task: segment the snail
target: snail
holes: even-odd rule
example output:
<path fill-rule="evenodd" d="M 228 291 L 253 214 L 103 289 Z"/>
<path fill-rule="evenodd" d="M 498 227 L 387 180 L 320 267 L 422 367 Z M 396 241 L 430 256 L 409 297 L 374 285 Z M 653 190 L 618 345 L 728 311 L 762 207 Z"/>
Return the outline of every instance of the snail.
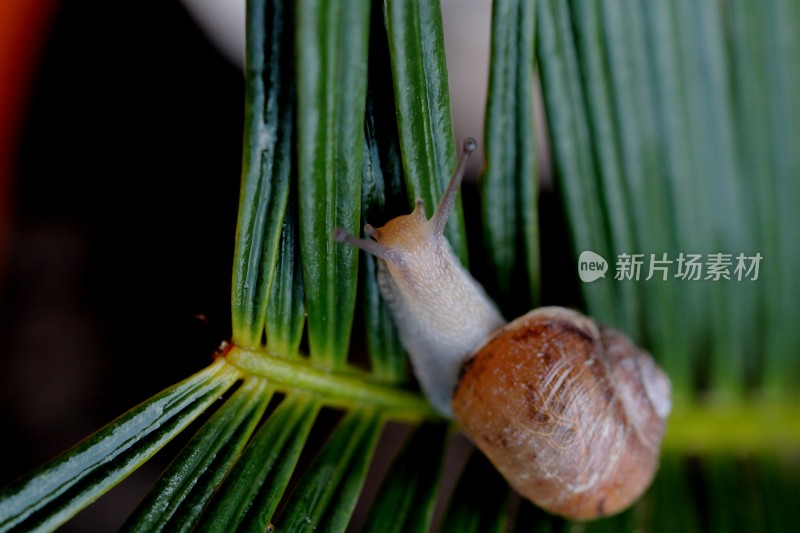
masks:
<path fill-rule="evenodd" d="M 421 199 L 411 214 L 399 216 L 380 228 L 365 225 L 366 240 L 336 229 L 333 237 L 378 257 L 378 284 L 396 323 L 420 386 L 434 408 L 445 417 L 455 418 L 471 441 L 483 452 L 518 493 L 550 512 L 581 521 L 622 512 L 648 488 L 658 467 L 659 449 L 671 404 L 669 379 L 648 354 L 634 346 L 623 334 L 574 311 L 558 307 L 544 307 L 533 310 L 507 324 L 490 298 L 458 261 L 443 233 L 469 158 L 477 146 L 474 140 L 466 139 L 458 165 L 433 216 L 427 220 Z"/>

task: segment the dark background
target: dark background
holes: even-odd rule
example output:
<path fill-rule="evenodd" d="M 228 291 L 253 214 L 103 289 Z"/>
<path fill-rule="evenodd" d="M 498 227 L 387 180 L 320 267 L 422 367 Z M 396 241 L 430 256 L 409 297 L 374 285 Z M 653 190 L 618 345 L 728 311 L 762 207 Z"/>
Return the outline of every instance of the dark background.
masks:
<path fill-rule="evenodd" d="M 16 172 L 10 246 L 4 279 L 0 279 L 0 422 L 3 428 L 4 461 L 0 461 L 0 487 L 69 447 L 137 403 L 206 366 L 216 345 L 230 334 L 230 277 L 238 196 L 244 86 L 241 72 L 215 52 L 177 1 L 124 2 L 62 1 L 50 28 L 26 114 Z M 168 459 L 165 454 L 125 482 L 126 490 L 115 490 L 80 514 L 65 531 L 111 531 L 124 519 Z"/>

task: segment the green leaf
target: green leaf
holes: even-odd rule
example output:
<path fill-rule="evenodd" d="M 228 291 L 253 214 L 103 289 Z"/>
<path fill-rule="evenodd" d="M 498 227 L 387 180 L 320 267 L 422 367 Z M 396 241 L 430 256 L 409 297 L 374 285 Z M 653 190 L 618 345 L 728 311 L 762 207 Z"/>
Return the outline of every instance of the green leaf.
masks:
<path fill-rule="evenodd" d="M 659 141 L 656 116 L 657 104 L 653 80 L 656 74 L 651 70 L 645 33 L 646 24 L 640 8 L 629 2 L 614 2 L 600 5 L 599 15 L 604 29 L 604 59 L 608 69 L 607 82 L 610 90 L 612 119 L 616 121 L 616 146 L 619 154 L 623 193 L 630 200 L 627 204 L 630 217 L 635 249 L 612 250 L 612 258 L 621 253 L 642 253 L 646 261 L 642 269 L 649 268 L 651 254 L 660 259 L 663 255 L 674 256 L 675 250 L 674 224 L 668 213 L 671 198 L 664 172 L 665 163 Z M 678 337 L 675 332 L 683 331 L 683 325 L 677 323 L 678 305 L 674 281 L 656 278 L 656 282 L 641 285 L 638 289 L 639 301 L 647 310 L 647 319 L 638 325 L 644 329 L 638 341 L 646 339 L 657 354 L 680 354 L 682 348 L 676 345 Z M 685 368 L 682 373 L 670 372 L 676 376 L 678 390 L 686 390 Z M 669 365 L 673 366 L 679 358 L 670 358 Z M 649 275 L 645 271 L 642 280 Z"/>
<path fill-rule="evenodd" d="M 443 423 L 427 423 L 419 426 L 408 440 L 382 483 L 371 509 L 363 530 L 367 532 L 382 533 L 399 533 L 411 531 L 430 531 L 440 481 L 444 447 L 448 429 Z"/>
<path fill-rule="evenodd" d="M 375 88 L 368 93 L 364 138 L 364 156 L 362 168 L 362 219 L 367 221 L 386 216 L 392 201 L 397 206 L 402 184 L 402 173 L 395 127 L 393 132 L 383 122 L 387 117 L 375 110 L 375 100 L 382 101 Z M 362 256 L 364 268 L 363 282 L 364 314 L 363 314 L 372 371 L 378 378 L 397 383 L 405 381 L 407 373 L 407 360 L 392 316 L 380 292 L 377 279 L 377 258 L 365 252 Z M 377 39 L 373 35 L 373 44 Z"/>
<path fill-rule="evenodd" d="M 122 527 L 123 531 L 190 531 L 196 524 L 205 506 L 243 449 L 264 412 L 272 394 L 265 381 L 257 378 L 248 378 L 242 385 L 198 432 L 157 481 L 155 485 Z"/>
<path fill-rule="evenodd" d="M 403 383 L 407 381 L 407 362 L 406 353 L 400 341 L 399 336 L 391 314 L 386 303 L 381 296 L 377 279 L 377 260 L 363 253 L 364 259 L 364 321 L 372 371 L 376 378 L 393 383 Z"/>
<path fill-rule="evenodd" d="M 587 108 L 596 156 L 602 205 L 608 227 L 609 246 L 612 251 L 625 252 L 635 249 L 634 244 L 632 217 L 624 184 L 617 140 L 617 128 L 612 107 L 611 90 L 604 50 L 603 31 L 599 4 L 595 2 L 580 2 L 575 4 L 575 12 L 578 54 L 585 83 Z M 618 304 L 618 326 L 633 336 L 639 336 L 639 319 L 640 305 L 634 284 L 620 284 L 614 288 Z"/>
<path fill-rule="evenodd" d="M 356 410 L 347 413 L 297 486 L 276 522 L 278 529 L 288 531 L 344 531 L 354 507 L 378 438 L 382 427 L 382 419 L 373 411 Z"/>
<path fill-rule="evenodd" d="M 291 477 L 320 407 L 319 402 L 304 393 L 287 396 L 258 432 L 216 495 L 198 527 L 199 531 L 213 532 L 220 531 L 245 531 L 262 532 L 266 530 Z"/>
<path fill-rule="evenodd" d="M 754 222 L 745 209 L 740 164 L 735 148 L 729 79 L 731 75 L 727 70 L 725 38 L 723 32 L 720 7 L 709 4 L 696 7 L 679 1 L 677 11 L 683 66 L 693 75 L 687 85 L 687 102 L 690 114 L 690 139 L 696 143 L 695 155 L 697 162 L 695 178 L 706 230 L 712 240 L 705 249 L 733 251 L 748 249 L 753 245 L 750 235 Z M 744 344 L 736 339 L 740 332 L 744 338 L 753 336 L 747 331 L 750 327 L 742 311 L 754 307 L 741 298 L 743 286 L 734 291 L 731 286 L 711 283 L 707 293 L 711 304 L 709 312 L 712 340 L 710 348 L 710 378 L 717 392 L 739 397 L 743 389 Z"/>
<path fill-rule="evenodd" d="M 669 193 L 672 198 L 670 224 L 674 227 L 675 251 L 688 253 L 709 248 L 710 236 L 706 234 L 706 225 L 701 224 L 702 212 L 700 208 L 697 179 L 695 175 L 695 158 L 689 136 L 689 118 L 687 110 L 684 74 L 679 67 L 681 59 L 675 45 L 678 30 L 672 6 L 662 2 L 651 2 L 643 6 L 645 21 L 650 38 L 648 43 L 651 66 L 651 75 L 655 82 L 655 96 L 654 107 L 659 125 L 658 138 L 661 147 L 664 177 L 669 187 Z M 661 362 L 670 377 L 677 397 L 690 397 L 693 377 L 691 346 L 709 327 L 708 313 L 711 306 L 707 285 L 700 283 L 679 285 L 677 281 L 670 283 L 678 298 L 680 312 L 674 307 L 667 311 L 675 317 L 675 329 L 669 334 L 673 341 L 672 348 L 662 348 L 668 356 L 661 357 Z"/>
<path fill-rule="evenodd" d="M 298 241 L 298 226 L 296 205 L 290 200 L 283 223 L 279 254 L 267 309 L 266 330 L 269 352 L 289 357 L 297 355 L 300 346 L 305 318 L 304 293 Z"/>
<path fill-rule="evenodd" d="M 243 155 L 243 169 L 233 273 L 232 303 L 233 339 L 237 344 L 252 347 L 261 346 L 269 296 L 279 251 L 280 238 L 290 187 L 293 125 L 292 106 L 293 79 L 286 72 L 291 69 L 292 29 L 289 9 L 292 4 L 276 0 L 250 0 L 247 4 L 247 21 L 245 135 Z"/>
<path fill-rule="evenodd" d="M 384 14 L 389 43 L 401 149 L 410 210 L 416 199 L 423 199 L 428 217 L 433 213 L 456 162 L 454 136 L 452 126 L 440 6 L 437 0 L 410 2 L 403 0 L 384 0 Z M 465 265 L 467 261 L 466 239 L 460 199 L 456 203 L 448 222 L 445 234 L 454 251 Z"/>
<path fill-rule="evenodd" d="M 585 91 L 581 80 L 575 47 L 571 15 L 566 0 L 541 0 L 536 11 L 537 35 L 536 51 L 542 80 L 543 96 L 553 143 L 554 160 L 566 207 L 576 260 L 581 251 L 591 250 L 605 258 L 611 257 L 604 217 L 599 201 L 600 195 L 595 179 L 596 167 L 591 155 L 593 151 L 585 101 Z M 592 283 L 581 286 L 590 315 L 606 323 L 620 324 L 619 308 L 609 283 Z M 630 335 L 636 333 L 626 329 Z"/>
<path fill-rule="evenodd" d="M 498 0 L 493 3 L 491 53 L 488 96 L 485 123 L 484 171 L 481 177 L 481 201 L 485 247 L 491 259 L 492 269 L 488 291 L 497 295 L 500 302 L 514 301 L 524 304 L 531 303 L 519 299 L 520 273 L 523 273 L 522 282 L 531 285 L 531 302 L 538 301 L 539 281 L 539 257 L 536 161 L 535 154 L 536 141 L 533 122 L 534 0 Z M 521 312 L 530 307 L 523 305 L 505 311 Z M 519 250 L 525 250 L 525 261 L 519 261 Z"/>
<path fill-rule="evenodd" d="M 368 413 L 362 413 L 363 423 L 367 429 L 358 446 L 357 452 L 351 460 L 346 472 L 328 507 L 320 529 L 326 532 L 344 532 L 349 524 L 363 487 L 375 449 L 382 431 L 384 421 L 379 415 L 375 416 Z"/>
<path fill-rule="evenodd" d="M 748 491 L 753 486 L 745 482 L 746 470 L 738 462 L 726 457 L 717 456 L 703 460 L 703 471 L 707 484 L 707 492 L 710 498 L 707 507 L 710 530 L 721 532 L 746 531 L 764 531 L 765 524 L 757 524 L 757 518 L 763 518 L 763 514 L 757 517 L 750 514 L 751 505 L 747 505 Z M 735 498 L 741 505 L 729 504 Z"/>
<path fill-rule="evenodd" d="M 448 508 L 441 529 L 442 533 L 453 531 L 467 533 L 490 532 L 502 532 L 506 528 L 508 499 L 510 491 L 504 479 L 483 454 L 475 450 L 468 461 Z"/>
<path fill-rule="evenodd" d="M 756 458 L 757 469 L 754 473 L 755 477 L 756 491 L 761 497 L 761 504 L 766 522 L 765 530 L 772 531 L 787 531 L 796 526 L 796 510 L 800 504 L 800 464 L 788 458 L 768 457 Z"/>
<path fill-rule="evenodd" d="M 683 531 L 690 533 L 707 530 L 700 522 L 701 516 L 704 512 L 698 505 L 697 491 L 702 490 L 698 479 L 692 476 L 692 464 L 685 457 L 672 453 L 665 453 L 662 457 L 658 473 L 652 487 L 648 492 L 646 500 L 638 505 L 648 508 L 649 520 L 653 525 L 653 531 L 666 533 L 677 531 Z M 683 497 L 676 498 L 676 494 Z"/>
<path fill-rule="evenodd" d="M 800 155 L 794 147 L 800 143 L 800 104 L 791 96 L 800 92 L 800 69 L 794 59 L 800 52 L 800 34 L 786 21 L 799 14 L 796 4 L 779 0 L 757 4 L 744 2 L 694 4 L 687 0 L 667 2 L 540 0 L 537 39 L 544 95 L 559 181 L 573 235 L 573 253 L 591 249 L 611 261 L 621 253 L 643 253 L 642 274 L 636 282 L 607 279 L 581 285 L 590 315 L 618 326 L 654 352 L 672 380 L 676 404 L 690 401 L 702 388 L 703 396 L 733 404 L 761 384 L 761 392 L 779 397 L 793 393 L 800 364 L 792 355 L 800 349 L 800 332 L 786 320 L 800 313 L 799 298 L 789 296 L 800 256 L 789 228 L 798 217 L 795 206 L 800 199 Z M 672 276 L 676 275 L 678 254 L 699 254 L 704 262 L 714 253 L 731 254 L 731 280 L 707 281 L 705 269 L 699 281 L 648 279 L 649 259 L 669 255 Z M 763 257 L 758 281 L 736 280 L 733 269 L 738 254 Z"/>
<path fill-rule="evenodd" d="M 221 360 L 197 374 L 142 403 L 74 447 L 3 490 L 0 494 L 0 531 L 17 530 L 50 530 L 56 528 L 134 471 L 188 425 L 233 384 L 241 374 Z"/>
<path fill-rule="evenodd" d="M 366 0 L 344 1 L 303 0 L 297 5 L 296 68 L 298 91 L 298 153 L 300 236 L 308 318 L 308 334 L 311 357 L 332 367 L 342 367 L 347 359 L 354 310 L 357 281 L 357 249 L 333 242 L 332 233 L 337 227 L 358 234 L 363 134 L 370 1 Z"/>
<path fill-rule="evenodd" d="M 800 256 L 796 230 L 800 225 L 800 213 L 797 208 L 800 197 L 800 152 L 800 103 L 796 97 L 800 92 L 800 30 L 795 22 L 800 15 L 800 5 L 790 0 L 776 0 L 759 5 L 763 11 L 762 25 L 759 29 L 767 48 L 757 60 L 766 67 L 766 75 L 761 85 L 766 87 L 758 102 L 767 108 L 770 174 L 752 176 L 763 187 L 762 218 L 765 245 L 763 283 L 769 283 L 762 291 L 765 296 L 767 358 L 765 367 L 765 384 L 769 393 L 778 397 L 789 395 L 793 398 L 800 397 L 798 382 L 800 375 L 800 329 L 796 325 L 796 317 L 800 315 L 800 300 L 797 296 L 797 275 Z M 746 45 L 759 46 L 756 34 Z"/>
<path fill-rule="evenodd" d="M 774 34 L 774 28 L 766 28 L 767 10 L 757 3 L 735 1 L 730 3 L 727 40 L 730 44 L 733 103 L 735 128 L 738 133 L 736 150 L 738 154 L 745 188 L 744 193 L 755 209 L 746 209 L 749 224 L 754 230 L 754 243 L 747 248 L 752 251 L 758 250 L 765 257 L 775 257 L 780 254 L 776 248 L 781 224 L 776 214 L 775 176 L 770 166 L 769 99 L 768 67 L 778 61 L 770 57 L 767 47 L 768 40 L 765 33 Z M 783 389 L 786 383 L 784 376 L 789 374 L 781 361 L 779 375 L 773 374 L 773 362 L 784 358 L 785 346 L 776 350 L 776 346 L 786 336 L 777 329 L 788 331 L 775 313 L 779 308 L 780 291 L 775 283 L 770 287 L 746 287 L 746 292 L 737 287 L 737 292 L 747 299 L 734 303 L 746 313 L 748 308 L 764 310 L 760 313 L 768 318 L 762 323 L 754 321 L 738 329 L 733 342 L 740 342 L 744 360 L 745 379 L 757 375 L 759 363 L 752 355 L 760 352 L 764 354 L 766 383 L 781 384 L 775 389 Z M 771 261 L 762 265 L 766 279 L 780 280 L 780 264 Z"/>

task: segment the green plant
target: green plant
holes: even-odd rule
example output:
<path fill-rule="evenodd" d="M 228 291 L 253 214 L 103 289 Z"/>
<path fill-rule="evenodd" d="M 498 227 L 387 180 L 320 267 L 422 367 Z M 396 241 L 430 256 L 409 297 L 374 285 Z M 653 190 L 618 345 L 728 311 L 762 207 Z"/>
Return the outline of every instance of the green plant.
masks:
<path fill-rule="evenodd" d="M 538 61 L 558 183 L 565 204 L 574 254 L 590 249 L 609 259 L 623 253 L 761 253 L 764 258 L 759 282 L 600 282 L 581 285 L 586 309 L 596 318 L 619 326 L 651 349 L 672 378 L 676 406 L 667 431 L 662 469 L 649 495 L 630 511 L 586 528 L 705 529 L 788 529 L 800 492 L 797 458 L 800 430 L 797 393 L 800 335 L 794 325 L 800 304 L 794 286 L 800 251 L 793 233 L 798 226 L 800 115 L 800 11 L 790 0 L 710 2 L 495 0 L 491 71 L 486 126 L 487 163 L 482 186 L 482 220 L 493 294 L 506 312 L 536 303 L 540 287 L 532 105 L 534 56 Z M 334 226 L 356 234 L 363 219 L 381 223 L 422 197 L 430 213 L 455 160 L 439 8 L 437 2 L 302 1 L 250 0 L 248 10 L 247 106 L 243 177 L 232 295 L 233 337 L 209 367 L 138 406 L 57 459 L 2 491 L 0 530 L 53 529 L 123 479 L 215 403 L 221 404 L 161 477 L 126 525 L 130 530 L 264 530 L 270 522 L 285 530 L 344 530 L 350 522 L 381 431 L 388 420 L 409 423 L 413 431 L 388 472 L 362 525 L 368 531 L 428 530 L 441 489 L 441 471 L 448 429 L 409 384 L 404 355 L 376 287 L 374 260 L 331 241 Z M 444 531 L 563 528 L 567 525 L 513 499 L 492 467 L 476 454 L 470 458 L 441 522 Z M 359 343 L 349 339 L 359 297 L 366 331 L 366 364 L 353 365 Z M 447 230 L 449 240 L 465 262 L 467 237 L 459 208 Z"/>

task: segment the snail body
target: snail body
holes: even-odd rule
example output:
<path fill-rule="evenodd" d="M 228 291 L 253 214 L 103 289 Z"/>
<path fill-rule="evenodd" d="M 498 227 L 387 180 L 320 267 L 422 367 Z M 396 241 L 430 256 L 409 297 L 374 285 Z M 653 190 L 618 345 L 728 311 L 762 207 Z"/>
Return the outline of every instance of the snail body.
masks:
<path fill-rule="evenodd" d="M 469 138 L 464 144 L 462 158 L 433 216 L 427 220 L 420 200 L 411 214 L 397 217 L 378 229 L 367 224 L 364 231 L 373 240 L 356 238 L 337 229 L 334 238 L 370 252 L 379 258 L 378 283 L 391 311 L 423 392 L 442 415 L 456 419 L 466 434 L 520 494 L 550 512 L 575 519 L 589 519 L 613 514 L 626 508 L 646 490 L 655 474 L 665 421 L 670 409 L 670 382 L 648 354 L 632 345 L 621 332 L 601 326 L 577 312 L 557 307 L 538 308 L 507 324 L 483 289 L 460 264 L 442 233 L 475 142 Z"/>

